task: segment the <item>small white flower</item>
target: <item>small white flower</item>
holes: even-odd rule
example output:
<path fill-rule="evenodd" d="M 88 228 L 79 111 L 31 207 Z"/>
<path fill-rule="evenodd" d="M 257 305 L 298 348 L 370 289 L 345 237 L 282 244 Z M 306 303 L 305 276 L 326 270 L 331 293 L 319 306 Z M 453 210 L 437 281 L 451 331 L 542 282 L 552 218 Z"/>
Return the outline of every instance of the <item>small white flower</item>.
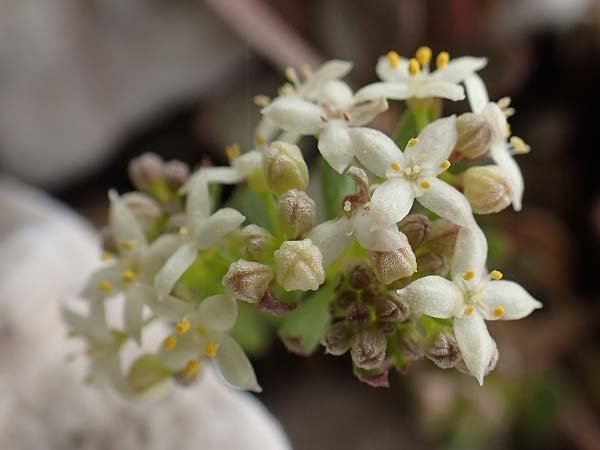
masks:
<path fill-rule="evenodd" d="M 201 170 L 200 173 L 191 178 L 186 188 L 188 195 L 186 206 L 186 215 L 185 226 L 180 230 L 181 244 L 175 252 L 166 262 L 154 278 L 154 286 L 159 299 L 166 298 L 180 278 L 195 261 L 199 251 L 209 249 L 215 245 L 228 234 L 244 222 L 245 218 L 239 211 L 231 208 L 223 208 L 210 215 L 210 203 L 207 178 Z"/>
<path fill-rule="evenodd" d="M 541 303 L 536 300 L 519 285 L 513 282 L 501 280 L 502 274 L 496 270 L 488 274 L 485 267 L 487 252 L 487 243 L 482 231 L 477 227 L 461 229 L 458 236 L 451 268 L 452 281 L 439 276 L 429 276 L 416 280 L 397 293 L 408 302 L 413 312 L 418 315 L 424 314 L 436 318 L 454 318 L 454 329 L 457 341 L 465 363 L 472 375 L 482 384 L 485 373 L 496 351 L 496 345 L 488 331 L 484 320 L 515 320 L 528 316 L 534 309 L 541 308 Z"/>
<path fill-rule="evenodd" d="M 510 137 L 510 129 L 507 122 L 507 115 L 512 114 L 513 110 L 508 107 L 511 99 L 503 99 L 498 103 L 490 102 L 486 87 L 482 79 L 478 75 L 474 74 L 465 79 L 465 85 L 472 112 L 483 117 L 492 129 L 492 137 L 489 150 L 491 157 L 497 165 L 503 168 L 509 174 L 513 208 L 517 211 L 521 211 L 524 186 L 523 176 L 519 167 L 512 155 L 526 153 L 531 149 L 517 136 Z"/>
<path fill-rule="evenodd" d="M 460 83 L 470 75 L 484 67 L 487 63 L 486 58 L 462 57 L 451 60 L 447 52 L 441 52 L 437 57 L 436 61 L 437 69 L 430 72 L 431 50 L 427 47 L 421 47 L 417 52 L 416 57 L 411 59 L 403 58 L 393 51 L 379 58 L 376 71 L 381 81 L 366 86 L 357 92 L 356 99 L 362 101 L 383 98 L 398 100 L 413 98 L 441 97 L 456 101 L 464 99 L 464 91 Z"/>
<path fill-rule="evenodd" d="M 370 202 L 370 209 L 377 215 L 385 217 L 392 223 L 397 223 L 409 213 L 415 199 L 426 208 L 458 225 L 468 227 L 475 224 L 469 203 L 463 195 L 453 187 L 436 177 L 450 166 L 448 158 L 454 147 L 456 139 L 455 116 L 451 117 L 437 120 L 425 127 L 416 139 L 411 139 L 403 153 L 390 138 L 383 133 L 376 130 L 369 129 L 356 134 L 353 139 L 356 158 L 370 171 L 378 177 L 385 177 L 386 181 L 375 189 Z"/>

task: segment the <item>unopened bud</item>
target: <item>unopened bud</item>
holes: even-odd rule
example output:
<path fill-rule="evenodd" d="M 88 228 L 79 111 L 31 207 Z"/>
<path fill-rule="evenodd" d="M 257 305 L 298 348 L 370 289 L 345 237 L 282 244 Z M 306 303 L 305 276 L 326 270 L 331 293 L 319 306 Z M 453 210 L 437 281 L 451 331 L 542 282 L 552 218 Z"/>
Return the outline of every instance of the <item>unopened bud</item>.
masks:
<path fill-rule="evenodd" d="M 384 252 L 374 251 L 370 253 L 370 258 L 374 272 L 378 280 L 385 284 L 389 284 L 399 279 L 413 275 L 417 269 L 416 257 L 410 247 L 402 247 L 396 250 Z"/>
<path fill-rule="evenodd" d="M 188 165 L 181 161 L 173 160 L 165 164 L 164 168 L 165 176 L 165 180 L 168 187 L 172 192 L 177 192 L 187 181 L 189 177 L 189 169 Z"/>
<path fill-rule="evenodd" d="M 269 266 L 256 262 L 240 259 L 230 265 L 228 271 L 223 278 L 222 283 L 229 293 L 237 298 L 237 299 L 252 303 L 257 303 L 265 294 L 273 277 L 272 271 Z"/>
<path fill-rule="evenodd" d="M 286 291 L 299 290 L 305 291 L 310 290 L 317 290 L 321 284 L 325 282 L 325 274 L 323 266 L 323 257 L 319 248 L 308 238 L 300 241 L 285 241 L 278 250 L 274 253 L 277 270 L 277 281 Z"/>
<path fill-rule="evenodd" d="M 492 165 L 469 168 L 463 175 L 463 193 L 469 202 L 474 213 L 481 214 L 487 214 L 499 212 L 511 204 L 511 192 L 509 178 L 505 170 L 498 166 Z"/>
<path fill-rule="evenodd" d="M 267 262 L 272 260 L 273 254 L 276 248 L 276 239 L 269 231 L 256 225 L 252 224 L 247 226 L 242 229 L 240 235 L 242 239 L 241 251 L 243 256 L 248 259 L 263 262 Z"/>
<path fill-rule="evenodd" d="M 315 201 L 304 192 L 296 189 L 292 189 L 284 193 L 279 199 L 279 220 L 287 236 L 291 239 L 296 238 L 302 234 L 307 232 L 313 227 L 315 222 L 316 206 Z"/>
<path fill-rule="evenodd" d="M 405 234 L 408 239 L 410 246 L 414 249 L 422 243 L 430 229 L 430 221 L 426 216 L 419 214 L 408 214 L 398 225 L 400 231 Z"/>
<path fill-rule="evenodd" d="M 346 311 L 346 317 L 349 322 L 353 325 L 357 327 L 361 327 L 367 324 L 370 318 L 369 308 L 364 304 L 360 302 L 354 302 L 349 305 Z"/>
<path fill-rule="evenodd" d="M 341 355 L 348 351 L 352 345 L 354 338 L 354 333 L 351 327 L 346 322 L 339 322 L 339 323 L 331 325 L 324 334 L 321 339 L 321 343 L 325 348 L 327 353 L 337 356 Z"/>
<path fill-rule="evenodd" d="M 408 304 L 393 292 L 390 292 L 379 296 L 375 303 L 375 314 L 378 322 L 389 323 L 403 322 L 409 317 L 410 313 Z"/>
<path fill-rule="evenodd" d="M 370 284 L 374 277 L 373 271 L 365 264 L 360 264 L 355 267 L 352 270 L 349 277 L 349 282 L 351 286 L 355 289 L 361 290 L 365 288 Z"/>
<path fill-rule="evenodd" d="M 270 188 L 276 195 L 280 195 L 289 190 L 294 189 L 304 190 L 307 187 L 309 178 L 307 167 L 301 152 L 298 146 L 280 141 L 275 141 L 264 152 L 263 165 L 264 173 L 268 184 Z"/>
<path fill-rule="evenodd" d="M 367 370 L 375 369 L 381 366 L 385 359 L 387 347 L 387 340 L 385 334 L 381 331 L 375 328 L 368 328 L 360 331 L 352 347 L 351 356 L 353 361 L 356 366 Z"/>
<path fill-rule="evenodd" d="M 455 367 L 460 360 L 461 362 L 462 356 L 460 350 L 456 341 L 455 337 L 441 332 L 436 338 L 431 347 L 426 351 L 426 357 L 436 364 L 439 368 L 446 369 Z"/>
<path fill-rule="evenodd" d="M 449 264 L 447 258 L 435 252 L 432 251 L 421 255 L 417 258 L 417 263 L 420 276 L 429 275 L 433 275 L 444 276 L 448 273 L 449 269 Z"/>
<path fill-rule="evenodd" d="M 158 219 L 162 216 L 162 210 L 160 204 L 150 196 L 140 192 L 131 192 L 123 195 L 122 198 L 128 208 L 134 215 L 140 225 L 145 232 L 149 232 L 153 227 Z"/>
<path fill-rule="evenodd" d="M 157 399 L 167 392 L 170 386 L 168 381 L 172 373 L 161 364 L 160 358 L 157 355 L 147 354 L 138 358 L 132 365 L 126 377 L 126 383 L 135 396 L 142 397 L 148 399 Z"/>
<path fill-rule="evenodd" d="M 185 213 L 175 213 L 169 217 L 166 227 L 168 231 L 173 233 L 177 233 L 185 227 L 186 223 L 186 217 Z"/>
<path fill-rule="evenodd" d="M 351 290 L 345 290 L 338 294 L 336 299 L 336 303 L 340 308 L 345 309 L 349 307 L 352 303 L 358 299 L 358 296 L 356 292 Z"/>
<path fill-rule="evenodd" d="M 423 341 L 423 337 L 415 331 L 408 331 L 398 332 L 396 343 L 398 350 L 404 358 L 409 361 L 416 361 L 424 357 Z"/>
<path fill-rule="evenodd" d="M 429 250 L 443 256 L 449 260 L 453 256 L 456 240 L 460 227 L 457 225 L 445 219 L 439 219 L 431 223 L 431 229 L 427 236 L 425 244 L 426 244 Z"/>
<path fill-rule="evenodd" d="M 486 153 L 489 149 L 493 134 L 492 129 L 484 117 L 471 113 L 465 113 L 456 118 L 457 136 L 457 140 L 454 150 L 465 157 L 472 159 L 476 158 Z"/>
<path fill-rule="evenodd" d="M 107 225 L 101 228 L 100 232 L 102 249 L 107 252 L 112 253 L 118 253 L 119 249 L 114 239 L 112 234 L 111 227 Z"/>
<path fill-rule="evenodd" d="M 163 183 L 165 174 L 164 171 L 164 162 L 161 157 L 153 153 L 145 153 L 140 156 L 132 160 L 129 164 L 129 176 L 133 184 L 140 190 L 146 192 L 150 192 L 159 183 Z"/>

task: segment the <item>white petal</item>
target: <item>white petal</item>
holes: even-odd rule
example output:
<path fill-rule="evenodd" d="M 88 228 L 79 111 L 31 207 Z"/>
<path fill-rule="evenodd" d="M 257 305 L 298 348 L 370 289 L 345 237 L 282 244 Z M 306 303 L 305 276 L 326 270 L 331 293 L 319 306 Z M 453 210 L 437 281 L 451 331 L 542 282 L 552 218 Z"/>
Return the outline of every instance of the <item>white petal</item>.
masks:
<path fill-rule="evenodd" d="M 419 98 L 436 97 L 445 98 L 454 101 L 464 100 L 465 96 L 463 87 L 455 83 L 441 80 L 431 80 L 417 86 L 412 92 L 412 96 Z"/>
<path fill-rule="evenodd" d="M 195 240 L 196 247 L 201 250 L 207 249 L 215 245 L 217 242 L 244 222 L 245 218 L 240 212 L 232 208 L 222 208 L 207 218 L 195 221 L 189 224 L 193 236 Z"/>
<path fill-rule="evenodd" d="M 262 110 L 262 114 L 283 130 L 295 132 L 306 135 L 311 135 L 315 134 L 319 131 L 323 124 L 321 116 L 325 115 L 325 111 L 319 106 L 295 96 L 284 96 L 276 99 Z"/>
<path fill-rule="evenodd" d="M 487 62 L 487 58 L 480 58 L 467 56 L 451 59 L 445 68 L 441 70 L 437 70 L 434 74 L 446 81 L 457 83 L 461 82 L 464 80 L 475 72 L 486 66 Z"/>
<path fill-rule="evenodd" d="M 245 153 L 234 159 L 231 164 L 242 176 L 246 177 L 255 171 L 261 169 L 263 161 L 263 155 L 262 151 L 258 150 L 252 150 Z"/>
<path fill-rule="evenodd" d="M 476 277 L 481 278 L 484 274 L 488 250 L 487 240 L 482 230 L 477 225 L 469 228 L 461 228 L 458 234 L 451 264 L 451 273 L 453 278 L 460 277 L 470 270 L 474 271 Z"/>
<path fill-rule="evenodd" d="M 483 292 L 483 297 L 479 305 L 481 313 L 486 320 L 514 320 L 524 318 L 533 312 L 533 310 L 541 308 L 542 304 L 531 296 L 525 289 L 515 282 L 502 280 L 496 281 L 492 279 L 487 285 Z M 501 306 L 504 312 L 498 316 L 494 314 L 494 310 Z"/>
<path fill-rule="evenodd" d="M 133 214 L 114 190 L 109 191 L 110 205 L 109 220 L 111 236 L 115 243 L 119 244 L 120 242 L 127 241 L 131 242 L 135 245 L 134 250 L 138 249 L 146 244 L 146 237 L 141 227 Z"/>
<path fill-rule="evenodd" d="M 89 278 L 85 286 L 80 293 L 79 296 L 88 300 L 97 302 L 115 295 L 121 292 L 124 284 L 121 276 L 122 270 L 118 264 L 113 264 L 111 265 L 100 269 L 92 274 Z M 102 289 L 101 286 L 106 284 L 107 281 L 111 289 Z"/>
<path fill-rule="evenodd" d="M 143 313 L 146 302 L 146 295 L 144 289 L 139 289 L 135 286 L 134 286 L 128 290 L 125 296 L 124 313 L 124 329 L 128 336 L 136 341 L 141 346 L 141 332 L 143 324 Z"/>
<path fill-rule="evenodd" d="M 515 211 L 520 211 L 522 207 L 522 199 L 524 188 L 524 182 L 522 173 L 518 165 L 511 154 L 510 154 L 506 144 L 504 143 L 492 147 L 490 154 L 495 163 L 506 171 L 509 178 L 512 203 Z"/>
<path fill-rule="evenodd" d="M 359 102 L 384 98 L 396 100 L 404 100 L 414 96 L 408 82 L 398 81 L 385 81 L 383 82 L 375 82 L 364 87 L 357 91 L 354 98 L 356 102 Z"/>
<path fill-rule="evenodd" d="M 202 349 L 194 332 L 189 332 L 179 336 L 175 347 L 168 350 L 161 346 L 159 352 L 159 356 L 163 365 L 168 368 L 174 371 L 178 371 L 183 370 L 189 361 L 198 359 Z"/>
<path fill-rule="evenodd" d="M 492 146 L 495 145 L 506 142 L 507 120 L 506 116 L 500 108 L 497 103 L 489 102 L 484 107 L 481 114 L 492 128 L 493 133 L 492 142 Z"/>
<path fill-rule="evenodd" d="M 153 242 L 149 246 L 142 256 L 140 263 L 140 267 L 141 267 L 139 276 L 142 282 L 152 283 L 155 276 L 174 252 L 177 250 L 182 243 L 182 239 L 180 236 L 173 234 L 166 234 L 159 237 Z"/>
<path fill-rule="evenodd" d="M 457 342 L 462 354 L 464 362 L 471 373 L 478 381 L 482 386 L 485 373 L 494 355 L 496 349 L 496 345 L 489 333 L 484 320 L 478 312 L 473 313 L 460 319 L 454 319 L 454 329 Z"/>
<path fill-rule="evenodd" d="M 404 165 L 404 156 L 392 139 L 385 134 L 377 130 L 369 128 L 353 128 L 348 130 L 354 151 L 355 157 L 370 171 L 377 176 L 384 177 L 386 173 L 391 167 L 391 162 L 396 162 L 402 166 Z"/>
<path fill-rule="evenodd" d="M 480 114 L 489 102 L 488 92 L 484 82 L 479 75 L 474 73 L 466 78 L 464 81 L 467 96 L 471 110 L 474 114 Z"/>
<path fill-rule="evenodd" d="M 347 111 L 353 104 L 353 93 L 351 88 L 345 82 L 338 80 L 331 80 L 324 85 L 321 94 L 321 99 L 327 101 L 331 106 L 339 111 Z"/>
<path fill-rule="evenodd" d="M 245 174 L 233 167 L 222 166 L 224 167 L 210 167 L 201 169 L 204 173 L 206 180 L 211 183 L 230 184 L 236 184 L 240 182 L 246 178 Z"/>
<path fill-rule="evenodd" d="M 318 148 L 322 156 L 334 170 L 341 174 L 344 170 L 351 162 L 354 156 L 351 140 L 347 127 L 342 124 L 334 122 L 329 122 L 319 135 Z"/>
<path fill-rule="evenodd" d="M 271 121 L 265 117 L 262 117 L 260 121 L 255 130 L 254 136 L 264 138 L 267 142 L 271 142 L 275 138 L 279 131 L 279 127 L 278 127 Z"/>
<path fill-rule="evenodd" d="M 408 302 L 412 312 L 417 316 L 426 315 L 437 318 L 448 318 L 453 317 L 457 314 L 464 303 L 463 293 L 454 283 L 440 276 L 427 276 L 414 281 L 404 288 L 398 291 L 399 295 Z"/>
<path fill-rule="evenodd" d="M 371 101 L 364 102 L 357 104 L 355 104 L 348 112 L 350 116 L 350 126 L 363 126 L 369 123 L 377 116 L 388 109 L 389 105 L 385 99 L 382 98 Z"/>
<path fill-rule="evenodd" d="M 406 148 L 404 153 L 406 158 L 413 164 L 419 164 L 422 168 L 428 167 L 436 174 L 443 172 L 441 164 L 448 159 L 455 146 L 457 137 L 456 124 L 455 116 L 451 116 L 446 118 L 436 120 L 425 127 L 418 136 L 418 142 L 415 146 Z M 422 155 L 426 155 L 425 159 Z"/>
<path fill-rule="evenodd" d="M 227 295 L 219 294 L 207 298 L 202 301 L 197 309 L 195 316 L 197 315 L 200 323 L 204 325 L 208 329 L 218 331 L 228 331 L 233 327 L 236 321 L 238 312 L 237 301 L 232 297 Z"/>
<path fill-rule="evenodd" d="M 360 207 L 351 218 L 356 239 L 363 248 L 374 251 L 391 251 L 403 248 L 410 248 L 406 236 L 398 230 L 396 223 L 389 220 L 386 216 L 382 216 L 372 210 L 367 210 Z"/>
<path fill-rule="evenodd" d="M 197 256 L 197 249 L 189 243 L 186 242 L 181 245 L 173 255 L 169 258 L 165 264 L 157 274 L 154 280 L 154 285 L 158 299 L 163 300 L 168 296 L 176 283 L 193 263 Z"/>
<path fill-rule="evenodd" d="M 344 216 L 340 218 L 324 222 L 312 229 L 308 236 L 317 247 L 321 250 L 323 257 L 323 265 L 326 267 L 337 259 L 344 251 L 352 240 L 352 226 L 350 220 Z"/>
<path fill-rule="evenodd" d="M 437 178 L 433 178 L 429 180 L 430 186 L 428 189 L 423 189 L 422 194 L 416 198 L 421 205 L 442 217 L 460 226 L 467 227 L 475 226 L 475 221 L 469 203 L 463 194 L 448 184 Z"/>
<path fill-rule="evenodd" d="M 227 334 L 223 334 L 218 340 L 218 349 L 215 361 L 218 370 L 225 381 L 232 386 L 239 389 L 250 390 L 257 392 L 261 392 L 262 388 L 258 385 L 254 371 L 250 362 L 244 352 L 236 341 Z"/>
<path fill-rule="evenodd" d="M 410 77 L 408 70 L 409 59 L 401 57 L 400 56 L 397 67 L 393 68 L 390 63 L 388 57 L 385 55 L 379 58 L 376 67 L 376 72 L 379 78 L 384 81 L 408 81 Z"/>
<path fill-rule="evenodd" d="M 187 193 L 186 210 L 187 217 L 194 217 L 198 218 L 203 217 L 208 217 L 210 213 L 210 199 L 208 187 L 208 182 L 202 168 L 194 173 L 183 187 L 182 192 Z"/>
<path fill-rule="evenodd" d="M 414 194 L 411 182 L 402 177 L 391 177 L 375 189 L 370 203 L 370 207 L 373 213 L 385 218 L 390 223 L 395 224 L 404 218 L 410 211 L 414 202 Z"/>
<path fill-rule="evenodd" d="M 317 100 L 320 98 L 322 91 L 324 85 L 329 81 L 343 77 L 349 73 L 353 66 L 351 62 L 339 60 L 331 60 L 326 62 L 316 70 L 313 73 L 300 87 L 298 90 L 298 94 L 312 100 Z"/>

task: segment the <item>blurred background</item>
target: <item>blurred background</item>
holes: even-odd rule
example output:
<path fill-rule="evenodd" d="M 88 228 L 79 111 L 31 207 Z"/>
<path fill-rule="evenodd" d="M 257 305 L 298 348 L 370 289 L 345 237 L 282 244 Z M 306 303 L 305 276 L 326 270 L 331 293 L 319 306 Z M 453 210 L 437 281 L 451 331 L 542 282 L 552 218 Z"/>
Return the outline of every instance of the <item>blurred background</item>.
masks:
<path fill-rule="evenodd" d="M 406 375 L 393 374 L 390 389 L 372 389 L 353 378 L 350 359 L 316 355 L 307 360 L 287 353 L 261 318 L 253 318 L 248 342 L 264 392 L 259 398 L 281 422 L 295 449 L 600 449 L 600 349 L 598 345 L 600 245 L 600 146 L 600 2 L 596 0 L 319 0 L 1 0 L 0 5 L 0 171 L 49 192 L 100 227 L 106 222 L 107 189 L 132 190 L 127 177 L 127 161 L 147 150 L 194 165 L 207 158 L 220 165 L 226 162 L 224 146 L 236 142 L 249 151 L 259 112 L 251 100 L 255 94 L 273 95 L 282 81 L 284 67 L 308 64 L 314 67 L 332 57 L 355 62 L 349 81 L 355 87 L 375 80 L 374 66 L 379 55 L 393 49 L 406 56 L 424 44 L 454 55 L 488 56 L 489 63 L 482 73 L 493 99 L 511 95 L 517 114 L 511 121 L 512 130 L 532 146 L 532 153 L 518 157 L 526 182 L 523 213 L 506 211 L 481 221 L 503 250 L 495 252 L 495 267 L 525 286 L 546 305 L 526 320 L 491 324 L 501 355 L 499 366 L 481 389 L 471 377 L 439 370 L 427 361 L 413 365 Z M 466 112 L 466 102 L 445 103 L 445 113 Z M 304 140 L 306 160 L 315 161 L 314 141 Z M 390 130 L 394 124 L 387 114 L 375 126 Z M 391 115 L 402 108 L 395 103 Z"/>

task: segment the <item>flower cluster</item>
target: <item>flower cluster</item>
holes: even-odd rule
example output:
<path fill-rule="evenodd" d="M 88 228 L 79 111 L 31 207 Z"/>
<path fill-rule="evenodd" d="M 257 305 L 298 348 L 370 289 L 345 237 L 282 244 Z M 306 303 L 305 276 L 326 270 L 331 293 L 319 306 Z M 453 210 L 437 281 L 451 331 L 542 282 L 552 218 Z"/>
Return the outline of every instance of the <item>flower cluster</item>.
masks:
<path fill-rule="evenodd" d="M 287 69 L 287 82 L 280 88 L 278 97 L 256 96 L 263 118 L 255 131 L 255 148 L 243 153 L 236 144 L 226 148 L 229 166 L 203 166 L 190 174 L 186 165 L 147 153 L 132 161 L 129 174 L 138 191 L 120 196 L 111 190 L 109 224 L 103 232 L 105 266 L 93 274 L 81 294 L 88 304 L 87 313 L 65 310 L 65 318 L 74 335 L 84 339 L 91 362 L 90 379 L 108 382 L 124 395 L 136 397 L 163 393 L 173 383 L 187 385 L 199 378 L 205 364 L 212 362 L 227 383 L 239 389 L 260 390 L 251 365 L 235 334 L 239 302 L 249 303 L 262 314 L 273 314 L 279 335 L 290 351 L 309 355 L 321 343 L 328 354 L 341 355 L 350 351 L 356 377 L 372 385 L 385 387 L 390 368 L 405 372 L 412 361 L 426 357 L 442 368 L 455 368 L 476 378 L 481 384 L 498 359 L 498 348 L 487 330 L 486 321 L 521 319 L 542 305 L 516 283 L 503 280 L 502 272 L 487 269 L 487 241 L 473 214 L 493 214 L 511 205 L 520 211 L 524 181 L 513 156 L 530 150 L 523 140 L 511 135 L 506 118 L 514 113 L 507 98 L 490 103 L 484 83 L 476 73 L 487 64 L 485 58 L 451 58 L 446 51 L 438 54 L 432 71 L 432 50 L 423 46 L 408 60 L 391 51 L 380 58 L 375 71 L 381 80 L 354 92 L 343 80 L 353 65 L 333 59 L 315 71 Z M 322 161 L 319 171 L 322 199 L 315 201 L 306 191 L 310 181 L 309 168 L 297 143 L 304 135 L 315 136 Z M 405 100 L 406 109 L 393 136 L 366 125 L 388 109 L 388 100 Z M 441 118 L 442 99 L 460 101 L 467 96 L 471 112 Z M 106 305 L 122 301 L 122 323 L 108 323 Z M 125 367 L 121 352 L 128 342 L 139 348 L 139 356 Z M 146 340 L 146 330 L 157 325 L 164 337 L 154 346 Z M 219 187 L 237 185 L 231 199 L 222 202 Z M 264 212 L 265 220 L 247 220 Z M 243 193 L 245 201 L 233 201 Z"/>

